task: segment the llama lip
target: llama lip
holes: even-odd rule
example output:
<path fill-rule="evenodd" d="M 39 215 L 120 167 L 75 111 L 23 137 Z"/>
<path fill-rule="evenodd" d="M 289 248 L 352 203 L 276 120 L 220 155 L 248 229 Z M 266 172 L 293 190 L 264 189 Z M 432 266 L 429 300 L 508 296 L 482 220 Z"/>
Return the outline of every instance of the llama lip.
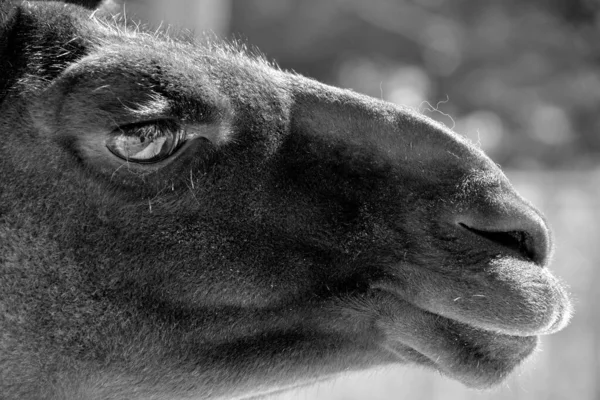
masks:
<path fill-rule="evenodd" d="M 427 274 L 423 274 L 423 267 L 405 264 L 393 270 L 394 278 L 387 278 L 372 285 L 371 288 L 384 290 L 422 310 L 487 331 L 491 331 L 500 334 L 525 337 L 556 332 L 566 326 L 572 312 L 568 294 L 561 282 L 552 275 L 549 270 L 531 262 L 510 256 L 486 260 L 479 265 L 468 269 L 450 266 L 438 269 L 427 268 Z M 420 281 L 418 286 L 410 283 L 416 280 Z"/>
<path fill-rule="evenodd" d="M 378 326 L 384 333 L 387 339 L 382 346 L 401 359 L 432 367 L 453 378 L 461 381 L 468 386 L 479 388 L 486 388 L 501 382 L 510 372 L 533 352 L 537 346 L 538 340 L 537 336 L 522 336 L 508 335 L 471 326 L 421 309 L 389 293 L 378 293 L 379 315 Z M 412 315 L 407 320 L 406 315 Z"/>
<path fill-rule="evenodd" d="M 460 337 L 467 337 L 469 341 L 457 339 L 453 344 L 447 340 L 440 340 L 437 346 L 429 346 L 424 343 L 414 343 L 410 347 L 402 338 L 399 342 L 391 340 L 384 347 L 402 360 L 433 368 L 450 377 L 458 380 L 468 386 L 480 389 L 492 387 L 503 381 L 512 371 L 516 367 L 536 350 L 538 342 L 538 336 L 532 336 L 525 337 L 519 336 L 500 335 L 488 332 L 480 331 L 480 335 L 474 335 L 472 330 L 466 330 Z M 495 336 L 495 340 L 490 339 L 489 334 Z"/>

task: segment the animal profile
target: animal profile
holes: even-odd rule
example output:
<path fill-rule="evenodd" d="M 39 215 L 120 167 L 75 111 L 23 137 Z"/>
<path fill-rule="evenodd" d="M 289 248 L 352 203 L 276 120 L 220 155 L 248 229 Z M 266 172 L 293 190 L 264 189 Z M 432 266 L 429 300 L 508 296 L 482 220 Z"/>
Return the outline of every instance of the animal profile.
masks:
<path fill-rule="evenodd" d="M 77 6 L 57 2 L 0 2 L 0 396 L 4 399 L 226 399 L 251 397 L 356 370 L 391 364 L 423 365 L 471 387 L 485 388 L 498 384 L 536 349 L 539 336 L 556 332 L 566 326 L 571 310 L 567 292 L 548 269 L 553 244 L 544 216 L 517 194 L 496 164 L 468 140 L 415 111 L 321 83 L 278 68 L 231 45 L 188 41 L 146 32 Z"/>

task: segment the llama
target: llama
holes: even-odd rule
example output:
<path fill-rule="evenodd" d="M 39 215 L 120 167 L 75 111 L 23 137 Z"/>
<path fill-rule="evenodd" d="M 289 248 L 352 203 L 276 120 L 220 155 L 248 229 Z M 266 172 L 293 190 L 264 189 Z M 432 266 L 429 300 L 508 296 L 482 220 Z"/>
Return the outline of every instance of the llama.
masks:
<path fill-rule="evenodd" d="M 552 252 L 552 238 L 541 214 L 517 194 L 497 165 L 466 139 L 415 111 L 324 84 L 279 69 L 230 45 L 195 43 L 140 31 L 71 4 L 2 1 L 0 8 L 0 356 L 0 391 L 5 399 L 209 399 L 250 397 L 356 370 L 391 364 L 422 365 L 476 388 L 495 386 L 536 349 L 538 337 L 565 328 L 572 310 L 567 292 L 547 268 Z"/>

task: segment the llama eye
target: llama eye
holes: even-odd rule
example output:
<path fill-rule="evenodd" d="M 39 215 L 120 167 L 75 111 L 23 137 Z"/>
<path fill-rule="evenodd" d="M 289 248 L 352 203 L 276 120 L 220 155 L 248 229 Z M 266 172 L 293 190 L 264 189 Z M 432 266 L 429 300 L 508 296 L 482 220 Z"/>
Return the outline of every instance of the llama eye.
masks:
<path fill-rule="evenodd" d="M 120 158 L 130 162 L 141 163 L 155 163 L 164 160 L 174 153 L 183 143 L 185 138 L 185 130 L 173 123 L 165 122 L 160 121 L 150 123 L 131 125 L 121 127 L 114 131 L 112 137 L 107 141 L 106 146 L 113 154 Z"/>

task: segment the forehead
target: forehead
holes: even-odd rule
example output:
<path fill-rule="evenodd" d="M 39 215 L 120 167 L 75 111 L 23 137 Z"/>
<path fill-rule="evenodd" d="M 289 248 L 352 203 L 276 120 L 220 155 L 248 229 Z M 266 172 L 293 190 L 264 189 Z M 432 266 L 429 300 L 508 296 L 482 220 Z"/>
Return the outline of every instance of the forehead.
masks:
<path fill-rule="evenodd" d="M 166 31 L 149 31 L 142 27 L 114 17 L 99 16 L 92 14 L 85 23 L 85 30 L 88 34 L 87 40 L 96 45 L 96 50 L 104 54 L 118 57 L 122 61 L 130 63 L 141 62 L 136 67 L 145 67 L 152 59 L 156 64 L 171 65 L 182 71 L 192 71 L 200 68 L 209 73 L 214 66 L 218 65 L 220 69 L 233 67 L 240 68 L 245 68 L 274 75 L 281 70 L 274 64 L 270 63 L 262 56 L 248 51 L 246 45 L 233 42 L 224 42 L 208 34 L 202 37 L 194 36 L 191 32 L 174 28 Z"/>
<path fill-rule="evenodd" d="M 61 21 L 71 29 L 59 29 L 63 35 L 56 40 L 57 45 L 70 50 L 73 44 L 77 43 L 78 49 L 65 57 L 63 70 L 53 84 L 53 89 L 64 93 L 86 95 L 102 109 L 102 101 L 112 102 L 118 100 L 131 109 L 134 103 L 139 112 L 143 112 L 144 108 L 161 109 L 184 119 L 194 119 L 211 120 L 215 113 L 231 109 L 231 100 L 240 99 L 239 103 L 261 105 L 261 101 L 287 98 L 288 76 L 259 57 L 249 56 L 235 46 L 215 41 L 197 42 L 182 35 L 174 37 L 158 33 L 142 31 L 134 25 L 127 26 L 111 18 L 81 16 L 79 12 L 72 12 L 71 21 Z M 112 111 L 116 108 L 106 105 L 107 111 Z M 245 99 L 239 93 L 246 93 Z"/>

